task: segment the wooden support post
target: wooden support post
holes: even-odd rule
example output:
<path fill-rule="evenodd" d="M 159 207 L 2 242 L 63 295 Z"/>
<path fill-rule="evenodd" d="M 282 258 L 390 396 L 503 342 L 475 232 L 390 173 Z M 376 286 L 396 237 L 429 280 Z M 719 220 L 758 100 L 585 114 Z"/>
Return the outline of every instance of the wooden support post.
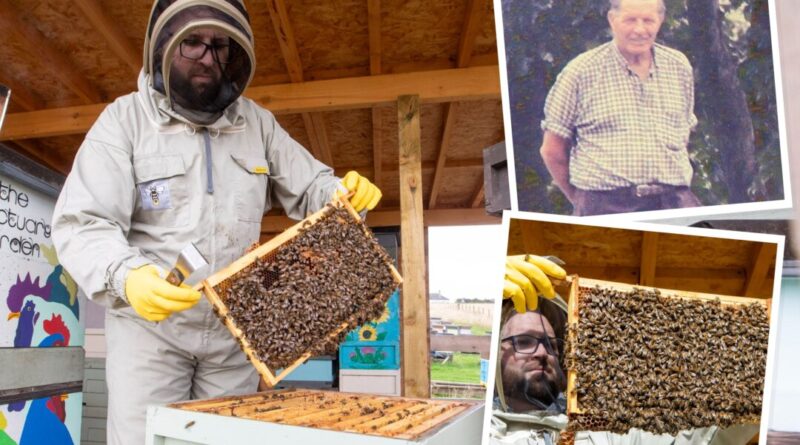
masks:
<path fill-rule="evenodd" d="M 659 234 L 656 232 L 642 232 L 642 242 L 640 263 L 639 284 L 646 286 L 655 286 L 656 267 L 658 240 Z"/>
<path fill-rule="evenodd" d="M 398 97 L 399 154 L 399 172 L 401 213 L 402 273 L 404 277 L 402 288 L 402 360 L 403 396 L 428 398 L 430 394 L 429 344 L 428 329 L 428 299 L 425 291 L 426 287 L 423 216 L 421 160 L 420 99 L 418 95 L 406 95 Z"/>
<path fill-rule="evenodd" d="M 767 243 L 758 243 L 753 247 L 751 263 L 747 273 L 747 278 L 743 290 L 743 295 L 747 297 L 767 296 L 762 294 L 761 290 L 765 281 L 766 281 L 768 272 L 776 253 L 777 248 L 775 244 Z"/>

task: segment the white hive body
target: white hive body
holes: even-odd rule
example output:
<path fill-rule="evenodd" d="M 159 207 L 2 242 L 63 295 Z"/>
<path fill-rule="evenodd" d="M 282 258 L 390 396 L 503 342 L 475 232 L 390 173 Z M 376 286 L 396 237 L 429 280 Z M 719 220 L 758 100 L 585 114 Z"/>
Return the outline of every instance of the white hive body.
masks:
<path fill-rule="evenodd" d="M 432 400 L 391 397 L 312 390 L 281 390 L 248 395 L 179 403 L 163 407 L 148 408 L 147 445 L 189 444 L 282 443 L 318 443 L 329 445 L 385 444 L 389 445 L 416 444 L 479 444 L 482 438 L 483 404 L 469 401 Z"/>

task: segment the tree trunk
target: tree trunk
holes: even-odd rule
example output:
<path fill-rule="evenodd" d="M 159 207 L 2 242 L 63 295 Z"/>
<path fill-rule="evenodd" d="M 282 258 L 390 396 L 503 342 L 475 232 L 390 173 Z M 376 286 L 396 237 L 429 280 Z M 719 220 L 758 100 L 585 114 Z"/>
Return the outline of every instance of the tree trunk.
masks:
<path fill-rule="evenodd" d="M 756 169 L 753 126 L 745 94 L 740 85 L 737 73 L 738 65 L 726 47 L 727 38 L 723 32 L 718 0 L 690 0 L 687 6 L 689 24 L 695 45 L 696 89 L 705 91 L 707 94 L 697 96 L 705 99 L 697 103 L 705 116 L 709 116 L 714 138 L 717 142 L 722 160 L 722 168 L 728 189 L 729 203 L 751 202 L 748 191 L 756 176 Z"/>

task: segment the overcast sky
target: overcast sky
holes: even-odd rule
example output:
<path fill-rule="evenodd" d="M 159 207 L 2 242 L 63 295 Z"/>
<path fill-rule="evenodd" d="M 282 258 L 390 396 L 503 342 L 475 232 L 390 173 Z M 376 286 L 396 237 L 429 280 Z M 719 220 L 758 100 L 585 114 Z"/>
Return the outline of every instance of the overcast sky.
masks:
<path fill-rule="evenodd" d="M 449 299 L 468 298 L 492 299 L 501 292 L 501 276 L 503 268 L 505 242 L 502 236 L 502 224 L 481 226 L 446 226 L 429 228 L 429 292 L 439 292 Z"/>

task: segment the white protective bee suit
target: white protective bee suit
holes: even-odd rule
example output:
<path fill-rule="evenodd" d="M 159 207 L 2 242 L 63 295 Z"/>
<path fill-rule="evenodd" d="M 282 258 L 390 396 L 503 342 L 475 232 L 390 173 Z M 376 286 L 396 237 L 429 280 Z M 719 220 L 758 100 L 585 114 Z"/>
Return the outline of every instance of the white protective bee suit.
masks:
<path fill-rule="evenodd" d="M 218 320 L 206 300 L 159 323 L 145 321 L 127 304 L 124 288 L 128 272 L 151 262 L 168 271 L 186 245 L 193 241 L 211 265 L 187 281 L 192 285 L 244 254 L 247 247 L 259 239 L 262 216 L 277 200 L 291 218 L 301 219 L 330 200 L 339 182 L 330 169 L 316 160 L 281 128 L 271 113 L 240 95 L 252 77 L 255 66 L 249 18 L 239 0 L 160 0 L 155 3 L 146 37 L 144 68 L 138 79 L 138 91 L 117 99 L 102 112 L 80 148 L 57 203 L 53 220 L 53 238 L 60 260 L 89 298 L 107 308 L 106 319 L 109 444 L 144 444 L 145 416 L 148 405 L 256 391 L 258 375 L 226 328 Z M 217 95 L 191 108 L 175 102 L 176 87 L 170 83 L 170 58 L 187 34 L 201 26 L 230 35 L 232 59 L 223 69 L 225 82 Z"/>

